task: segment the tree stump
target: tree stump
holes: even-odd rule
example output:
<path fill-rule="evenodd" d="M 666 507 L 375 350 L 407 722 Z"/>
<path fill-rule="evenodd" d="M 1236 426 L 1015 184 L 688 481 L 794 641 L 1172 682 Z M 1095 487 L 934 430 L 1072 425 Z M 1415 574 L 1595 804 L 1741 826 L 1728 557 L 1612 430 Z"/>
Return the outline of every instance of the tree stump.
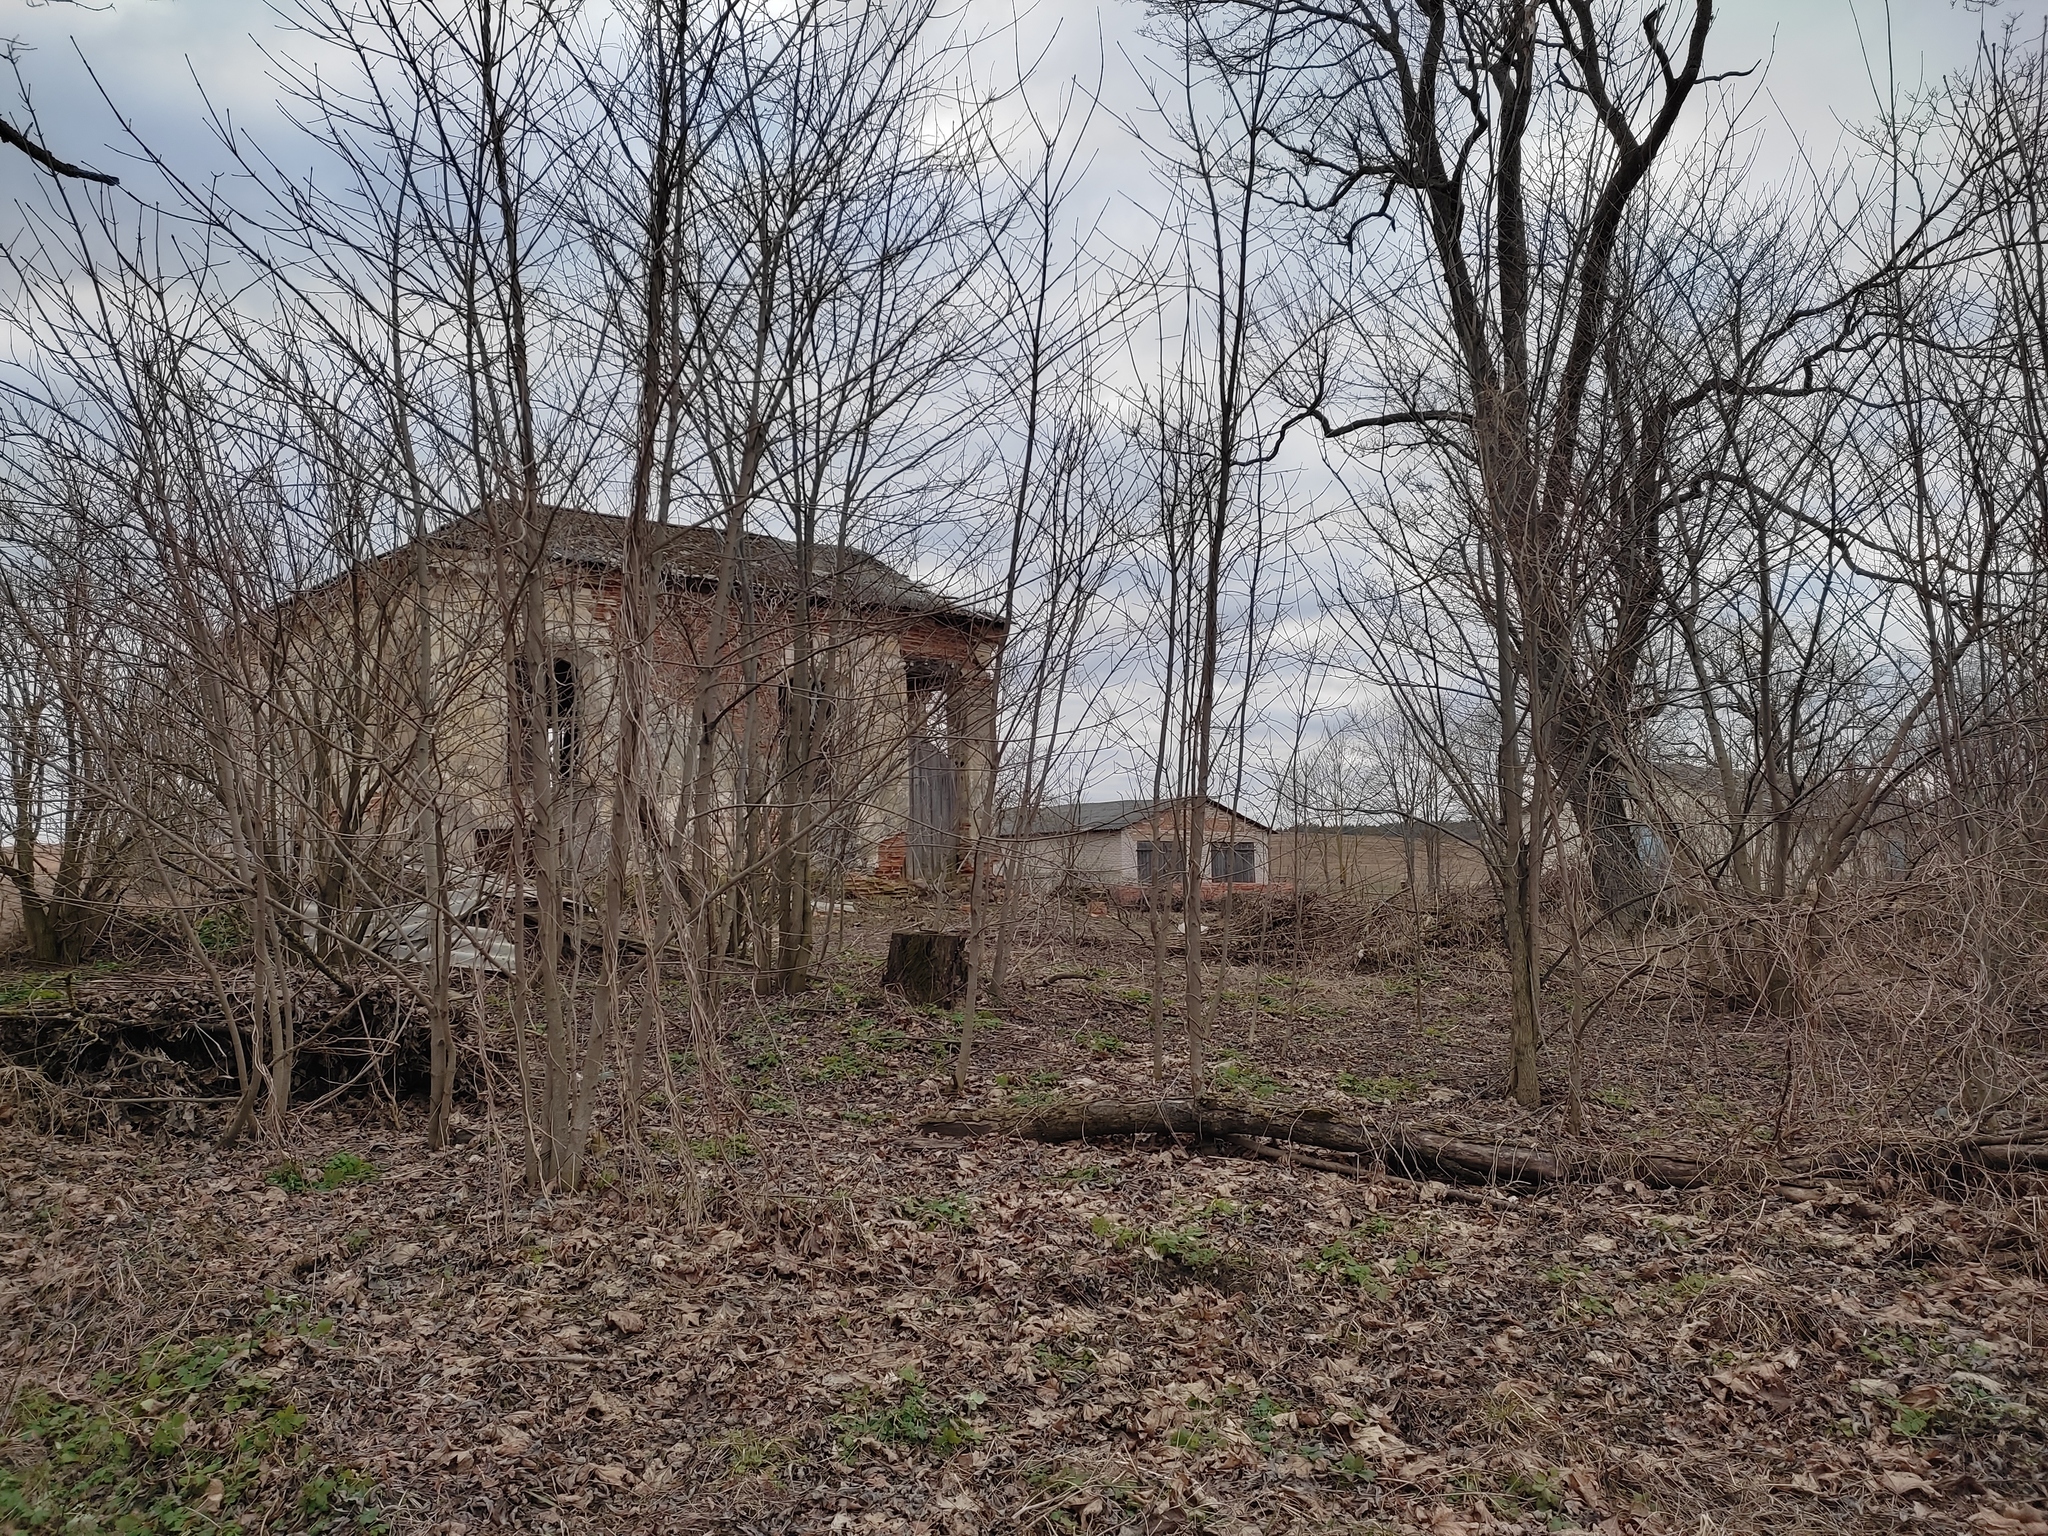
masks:
<path fill-rule="evenodd" d="M 965 936 L 954 933 L 913 931 L 892 933 L 883 979 L 884 985 L 898 987 L 909 1002 L 949 1006 L 958 1000 L 966 981 L 967 964 Z"/>

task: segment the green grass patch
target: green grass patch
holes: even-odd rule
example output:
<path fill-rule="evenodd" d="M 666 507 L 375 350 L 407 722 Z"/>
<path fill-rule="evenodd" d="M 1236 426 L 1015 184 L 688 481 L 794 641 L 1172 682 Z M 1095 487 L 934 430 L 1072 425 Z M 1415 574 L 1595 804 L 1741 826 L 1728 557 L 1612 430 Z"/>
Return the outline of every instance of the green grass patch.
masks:
<path fill-rule="evenodd" d="M 1724 1283 L 1727 1277 L 1704 1271 L 1689 1272 L 1658 1288 L 1660 1294 L 1666 1299 L 1682 1305 L 1688 1305 L 1699 1298 L 1716 1285 Z"/>
<path fill-rule="evenodd" d="M 874 1393 L 862 1392 L 849 1400 L 829 1424 L 841 1460 L 856 1461 L 862 1449 L 876 1446 L 948 1456 L 977 1441 L 980 1435 L 966 1417 L 935 1401 L 916 1370 L 906 1368 L 899 1372 L 900 1388 L 891 1402 Z M 969 1393 L 960 1406 L 971 1412 L 987 1400 L 981 1393 Z"/>
<path fill-rule="evenodd" d="M 1051 1181 L 1057 1184 L 1074 1185 L 1104 1183 L 1109 1181 L 1112 1176 L 1109 1171 L 1096 1164 L 1089 1164 L 1060 1171 L 1051 1176 Z"/>
<path fill-rule="evenodd" d="M 750 1137 L 741 1131 L 731 1134 L 690 1140 L 689 1145 L 690 1152 L 701 1162 L 731 1162 L 754 1156 L 756 1149 Z"/>
<path fill-rule="evenodd" d="M 1279 975 L 1260 977 L 1256 1004 L 1268 1014 L 1287 1017 L 1329 1018 L 1337 1016 L 1337 1011 L 1308 1000 L 1314 991 L 1314 984 L 1304 979 Z"/>
<path fill-rule="evenodd" d="M 48 1001 L 65 1001 L 62 975 L 24 974 L 0 980 L 0 1006 L 9 1006 Z"/>
<path fill-rule="evenodd" d="M 1419 1095 L 1427 1085 L 1427 1080 L 1391 1075 L 1366 1077 L 1340 1070 L 1335 1085 L 1344 1093 L 1376 1103 L 1390 1103 L 1407 1101 Z"/>
<path fill-rule="evenodd" d="M 843 1026 L 848 1040 L 863 1050 L 875 1053 L 895 1053 L 906 1049 L 911 1042 L 905 1032 L 889 1024 L 862 1016 L 855 1016 Z M 984 1011 L 977 1016 L 984 1020 L 993 1020 L 994 1016 Z"/>
<path fill-rule="evenodd" d="M 248 943 L 249 932 L 245 913 L 238 907 L 220 909 L 203 916 L 195 925 L 195 935 L 201 948 L 210 955 L 219 956 L 239 950 Z"/>
<path fill-rule="evenodd" d="M 1378 1479 L 1378 1466 L 1357 1452 L 1348 1450 L 1340 1453 L 1329 1447 L 1317 1443 L 1302 1447 L 1302 1453 L 1313 1465 L 1318 1475 L 1329 1476 L 1346 1485 L 1370 1484 Z M 1369 1525 L 1358 1528 L 1369 1536 L 1393 1528 Z"/>
<path fill-rule="evenodd" d="M 295 1194 L 318 1190 L 330 1191 L 376 1178 L 381 1171 L 374 1164 L 354 1153 L 342 1152 L 332 1155 L 316 1169 L 289 1159 L 264 1174 L 265 1182 Z"/>
<path fill-rule="evenodd" d="M 1541 1515 L 1561 1514 L 1566 1507 L 1564 1474 L 1560 1471 L 1553 1469 L 1511 1473 L 1501 1493 L 1490 1500 L 1498 1513 L 1516 1518 L 1532 1511 Z"/>
<path fill-rule="evenodd" d="M 726 1456 L 728 1476 L 736 1481 L 760 1476 L 771 1482 L 779 1482 L 782 1476 L 799 1459 L 789 1441 L 780 1438 L 764 1436 L 751 1429 L 737 1428 L 728 1431 L 714 1443 Z"/>
<path fill-rule="evenodd" d="M 882 1063 L 856 1048 L 832 1051 L 821 1056 L 806 1074 L 814 1081 L 825 1083 L 840 1083 L 861 1080 L 878 1076 L 883 1069 Z"/>
<path fill-rule="evenodd" d="M 1147 1247 L 1163 1259 L 1184 1269 L 1198 1272 L 1214 1268 L 1222 1259 L 1222 1252 L 1210 1239 L 1199 1223 L 1193 1223 L 1184 1228 L 1156 1230 L 1150 1234 Z"/>
<path fill-rule="evenodd" d="M 1937 1409 L 1932 1406 L 1914 1406 L 1894 1403 L 1894 1417 L 1890 1427 L 1893 1433 L 1905 1438 L 1914 1438 L 1925 1434 L 1935 1427 L 1940 1417 Z"/>
<path fill-rule="evenodd" d="M 1304 1267 L 1319 1276 L 1338 1280 L 1377 1300 L 1385 1300 L 1392 1294 L 1381 1278 L 1377 1269 L 1368 1259 L 1355 1253 L 1346 1241 L 1337 1241 L 1326 1245 L 1318 1254 L 1304 1261 Z"/>
<path fill-rule="evenodd" d="M 33 1388 L 21 1394 L 6 1422 L 4 1450 L 0 1450 L 0 1530 L 11 1532 L 102 1532 L 128 1536 L 276 1529 L 321 1533 L 386 1531 L 370 1481 L 352 1470 L 321 1465 L 302 1415 L 269 1379 L 248 1369 L 251 1345 L 244 1339 L 205 1338 L 188 1344 L 162 1344 L 144 1352 L 135 1369 L 123 1375 L 102 1374 L 84 1399 L 63 1399 Z"/>
<path fill-rule="evenodd" d="M 1221 1442 L 1220 1431 L 1209 1425 L 1190 1425 L 1176 1428 L 1169 1432 L 1168 1440 L 1171 1445 L 1196 1455 L 1216 1448 Z"/>
<path fill-rule="evenodd" d="M 96 977 L 118 972 L 125 968 L 124 961 L 102 960 L 50 972 L 25 972 L 0 978 L 0 1007 L 51 1001 L 68 1001 L 70 984 L 78 979 Z"/>
<path fill-rule="evenodd" d="M 1411 1248 L 1393 1262 L 1393 1273 L 1398 1277 L 1406 1279 L 1425 1279 L 1439 1277 L 1448 1273 L 1448 1265 L 1440 1260 L 1433 1260 L 1424 1256 L 1416 1249 Z"/>
<path fill-rule="evenodd" d="M 820 1055 L 806 1074 L 813 1081 L 829 1083 L 857 1081 L 882 1075 L 890 1067 L 882 1056 L 903 1051 L 911 1045 L 910 1037 L 901 1030 L 864 1016 L 854 1016 L 843 1025 L 841 1042 L 832 1050 Z"/>
<path fill-rule="evenodd" d="M 948 1195 L 905 1201 L 901 1209 L 922 1226 L 931 1229 L 946 1227 L 959 1232 L 971 1231 L 974 1225 L 975 1209 L 972 1202 L 963 1195 Z"/>
<path fill-rule="evenodd" d="M 1261 1393 L 1248 1407 L 1246 1413 L 1246 1428 L 1264 1453 L 1271 1455 L 1276 1429 L 1275 1419 L 1287 1410 L 1286 1404 Z"/>
<path fill-rule="evenodd" d="M 994 1084 L 1003 1090 L 1009 1101 L 1024 1107 L 1043 1107 L 1057 1101 L 1061 1096 L 1060 1090 L 1062 1080 L 1058 1072 L 1047 1069 L 1038 1069 L 1023 1078 L 1010 1074 L 998 1074 Z"/>
<path fill-rule="evenodd" d="M 2028 1408 L 1965 1380 L 1949 1383 L 1933 1401 L 1906 1402 L 1893 1398 L 1884 1401 L 1892 1412 L 1891 1433 L 1908 1440 L 1931 1435 L 1982 1433 L 1997 1431 L 2034 1416 Z"/>
<path fill-rule="evenodd" d="M 1144 1234 L 1142 1229 L 1125 1226 L 1104 1215 L 1097 1215 L 1090 1221 L 1090 1230 L 1095 1236 L 1108 1238 L 1114 1248 L 1125 1249 L 1136 1246 L 1142 1241 Z"/>
<path fill-rule="evenodd" d="M 1113 1247 L 1120 1251 L 1142 1251 L 1146 1257 L 1197 1273 L 1213 1270 L 1222 1262 L 1223 1254 L 1199 1222 L 1176 1228 L 1145 1229 L 1124 1226 L 1104 1216 L 1097 1216 L 1091 1223 L 1091 1230 L 1095 1235 L 1109 1238 Z"/>
<path fill-rule="evenodd" d="M 1237 1058 L 1224 1058 L 1215 1071 L 1216 1086 L 1226 1092 L 1261 1097 L 1273 1096 L 1283 1090 L 1285 1084 L 1256 1065 Z"/>
<path fill-rule="evenodd" d="M 1099 1357 L 1096 1351 L 1073 1339 L 1041 1341 L 1032 1348 L 1032 1360 L 1039 1370 L 1071 1387 L 1095 1374 Z"/>
<path fill-rule="evenodd" d="M 1591 1273 L 1584 1266 L 1562 1261 L 1539 1272 L 1537 1279 L 1560 1290 L 1556 1313 L 1559 1318 L 1576 1322 L 1614 1316 L 1614 1308 L 1609 1298 L 1594 1285 Z"/>
<path fill-rule="evenodd" d="M 795 1105 L 787 1095 L 777 1090 L 762 1090 L 749 1095 L 749 1107 L 755 1113 L 769 1117 L 781 1117 L 793 1113 Z"/>

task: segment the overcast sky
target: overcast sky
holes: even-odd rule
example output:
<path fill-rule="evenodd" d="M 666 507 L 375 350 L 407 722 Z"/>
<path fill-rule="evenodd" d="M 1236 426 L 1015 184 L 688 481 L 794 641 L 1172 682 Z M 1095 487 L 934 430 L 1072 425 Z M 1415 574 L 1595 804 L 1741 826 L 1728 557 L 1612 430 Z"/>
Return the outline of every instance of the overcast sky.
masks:
<path fill-rule="evenodd" d="M 124 177 L 124 192 L 151 199 L 155 177 L 134 158 L 113 114 L 117 111 L 189 181 L 200 184 L 226 168 L 204 120 L 206 102 L 258 136 L 282 165 L 306 167 L 311 157 L 277 113 L 267 51 L 294 51 L 296 39 L 266 0 L 114 0 L 99 6 L 0 0 L 0 37 L 13 37 L 40 133 L 57 154 Z M 1869 119 L 1889 85 L 1902 97 L 1968 66 L 1982 33 L 2014 26 L 2030 36 L 2041 28 L 2048 0 L 2008 0 L 1991 6 L 1938 0 L 1722 0 L 1710 64 L 1717 71 L 1762 66 L 1754 80 L 1721 86 L 1748 104 L 1743 121 L 1756 140 L 1755 166 L 1773 179 L 1802 156 L 1823 165 L 1837 157 L 1844 125 Z M 1049 104 L 1065 81 L 1101 82 L 1105 112 L 1095 118 L 1095 157 L 1086 190 L 1100 212 L 1082 216 L 1091 238 L 1146 244 L 1147 207 L 1157 202 L 1146 159 L 1116 120 L 1144 100 L 1140 77 L 1146 67 L 1140 2 L 1092 6 L 1085 0 L 965 0 L 968 25 L 990 31 L 1019 6 L 1014 55 L 1039 58 L 1034 93 Z M 1307 697 L 1312 715 L 1326 716 L 1356 698 L 1358 685 L 1336 668 L 1320 673 L 1312 666 L 1283 668 L 1260 692 L 1268 735 Z M 1076 771 L 1071 790 L 1099 794 L 1139 792 L 1141 743 L 1103 737 L 1097 763 Z M 0 239 L 14 239 L 25 217 L 18 199 L 39 203 L 38 171 L 21 155 L 0 151 Z M 1100 682 L 1138 694 L 1150 685 L 1135 669 L 1111 666 Z M 27 115 L 11 81 L 0 91 L 15 122 Z M 982 59 L 991 77 L 1000 77 L 1012 54 Z M 1111 709 L 1110 717 L 1152 718 L 1144 709 Z M 1304 658 L 1322 654 L 1312 634 L 1298 648 Z"/>
<path fill-rule="evenodd" d="M 264 49 L 292 48 L 293 37 L 266 0 L 110 0 L 97 6 L 0 0 L 0 36 L 17 40 L 21 70 L 47 141 L 60 153 L 146 184 L 132 163 L 104 95 L 183 170 L 200 175 L 220 162 L 202 123 L 202 95 L 282 149 L 289 136 L 276 121 Z M 1723 0 L 1715 36 L 1715 67 L 1766 66 L 1753 123 L 1767 140 L 1767 162 L 1781 164 L 1799 140 L 1817 160 L 1831 157 L 1843 121 L 1867 117 L 1890 67 L 1903 89 L 1967 65 L 1981 30 L 2015 22 L 2027 31 L 2039 27 L 2048 0 L 2008 0 L 1988 6 L 1944 0 Z M 1019 26 L 1022 53 L 1046 52 L 1039 78 L 1047 85 L 1065 76 L 1097 77 L 1098 48 L 1106 42 L 1105 97 L 1114 104 L 1137 100 L 1134 74 L 1142 65 L 1139 3 L 1088 6 L 1083 0 L 1017 0 L 1030 7 Z M 0 198 L 12 202 L 36 174 L 20 156 L 0 157 Z M 10 81 L 8 110 L 19 120 L 22 104 Z M 1008 0 L 969 0 L 974 5 L 1008 4 Z M 18 214 L 0 213 L 10 229 Z"/>

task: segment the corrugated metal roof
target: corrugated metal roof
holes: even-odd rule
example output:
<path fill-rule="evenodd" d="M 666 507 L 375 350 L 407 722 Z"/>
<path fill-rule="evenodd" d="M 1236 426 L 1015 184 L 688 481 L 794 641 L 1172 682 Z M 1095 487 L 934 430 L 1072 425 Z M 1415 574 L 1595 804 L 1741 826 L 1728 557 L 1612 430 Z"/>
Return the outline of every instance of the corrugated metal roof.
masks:
<path fill-rule="evenodd" d="M 1174 800 L 1120 799 L 1042 807 L 1035 815 L 1022 821 L 1013 813 L 1000 821 L 997 834 L 1004 837 L 1049 838 L 1120 831 L 1160 813 L 1169 815 L 1179 804 Z M 1232 816 L 1254 830 L 1270 833 L 1271 829 L 1213 797 L 1208 803 L 1212 809 Z"/>

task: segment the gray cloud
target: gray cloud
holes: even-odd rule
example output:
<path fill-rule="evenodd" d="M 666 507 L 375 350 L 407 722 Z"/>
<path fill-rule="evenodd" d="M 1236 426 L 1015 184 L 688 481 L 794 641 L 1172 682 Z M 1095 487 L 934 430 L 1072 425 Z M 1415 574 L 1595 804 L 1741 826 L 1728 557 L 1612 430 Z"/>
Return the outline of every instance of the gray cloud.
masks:
<path fill-rule="evenodd" d="M 263 0 L 111 0 L 96 6 L 61 3 L 24 6 L 17 1 L 0 32 L 21 44 L 21 68 L 44 139 L 58 154 L 120 175 L 144 198 L 155 190 L 154 176 L 135 160 L 115 111 L 182 173 L 199 181 L 228 167 L 203 118 L 207 101 L 259 135 L 287 164 L 306 155 L 279 114 L 264 49 L 303 50 L 283 10 Z M 1967 66 L 1981 33 L 2011 24 L 2028 31 L 2041 26 L 2048 0 L 2014 0 L 1982 9 L 1940 0 L 1899 0 L 1888 8 L 1876 0 L 1723 0 L 1716 47 L 1721 68 L 1766 65 L 1752 115 L 1767 166 L 1787 164 L 1799 143 L 1817 160 L 1832 158 L 1842 122 L 1868 119 L 1889 72 L 1905 92 Z M 1141 115 L 1145 46 L 1139 34 L 1144 11 L 1134 3 L 1094 6 L 1049 0 L 1023 14 L 1013 56 L 1037 60 L 1042 84 L 1077 78 L 1092 87 L 1099 75 L 1111 114 Z M 1145 164 L 1105 117 L 1092 189 L 1105 201 L 1136 192 Z M 0 158 L 0 204 L 36 191 L 42 173 L 12 153 Z M 25 111 L 11 80 L 3 99 L 19 123 Z M 19 213 L 0 208 L 0 230 L 18 226 Z M 985 26 L 1001 19 L 991 8 Z"/>

